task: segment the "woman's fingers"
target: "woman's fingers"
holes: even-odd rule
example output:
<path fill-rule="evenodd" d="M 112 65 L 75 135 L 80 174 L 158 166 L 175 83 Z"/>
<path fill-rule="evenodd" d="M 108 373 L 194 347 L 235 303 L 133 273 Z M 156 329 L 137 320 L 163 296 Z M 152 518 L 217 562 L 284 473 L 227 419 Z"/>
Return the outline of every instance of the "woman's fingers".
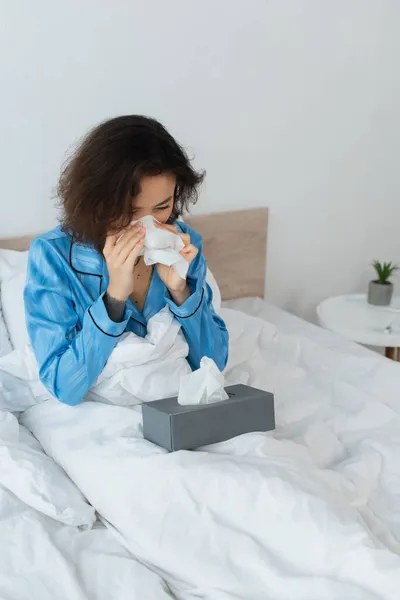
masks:
<path fill-rule="evenodd" d="M 179 233 L 175 225 L 165 224 L 155 224 L 157 228 L 167 230 L 179 236 L 184 244 L 184 248 L 180 252 L 181 256 L 182 254 L 189 263 L 191 263 L 198 253 L 198 248 L 191 243 L 191 239 L 189 234 L 185 233 Z"/>
<path fill-rule="evenodd" d="M 129 226 L 123 230 L 111 235 L 107 237 L 104 248 L 104 252 L 109 278 L 108 290 L 111 296 L 117 299 L 126 300 L 132 292 L 134 288 L 134 266 L 144 246 L 145 228 L 140 223 L 140 226 Z"/>
<path fill-rule="evenodd" d="M 198 248 L 192 244 L 189 244 L 183 248 L 180 252 L 181 255 L 190 263 L 191 263 L 198 253 Z"/>
<path fill-rule="evenodd" d="M 129 270 L 133 269 L 144 245 L 144 238 L 142 238 L 129 253 L 124 263 L 124 266 Z"/>
<path fill-rule="evenodd" d="M 115 249 L 119 255 L 126 247 L 131 245 L 132 240 L 135 238 L 139 239 L 145 235 L 146 231 L 143 226 L 139 227 L 137 225 L 133 226 L 117 241 Z"/>
<path fill-rule="evenodd" d="M 185 246 L 186 247 L 190 245 L 190 235 L 188 234 L 180 234 L 179 236 L 182 240 Z"/>
<path fill-rule="evenodd" d="M 104 257 L 107 258 L 109 255 L 113 250 L 115 246 L 116 242 L 118 236 L 115 234 L 113 234 L 106 237 L 106 241 L 103 250 Z"/>
<path fill-rule="evenodd" d="M 198 253 L 198 249 L 195 245 L 191 244 L 189 244 L 183 248 L 180 252 L 180 254 L 189 254 L 195 252 L 196 254 Z"/>
<path fill-rule="evenodd" d="M 146 228 L 140 223 L 130 226 L 122 235 L 121 233 L 108 236 L 104 248 L 104 256 L 111 259 L 117 264 L 127 264 L 127 268 L 133 267 L 143 248 Z M 198 248 L 191 243 L 190 235 L 186 233 L 179 233 L 175 225 L 167 224 L 161 224 L 155 223 L 157 228 L 166 230 L 179 236 L 183 242 L 184 246 L 180 253 L 190 264 L 198 253 Z"/>
<path fill-rule="evenodd" d="M 132 251 L 140 242 L 144 242 L 145 230 L 141 231 L 137 231 L 136 233 L 130 235 L 127 239 L 123 246 L 118 251 L 118 259 L 120 263 L 124 263 Z"/>
<path fill-rule="evenodd" d="M 141 228 L 137 225 L 130 225 L 129 227 L 124 230 L 123 231 L 123 232 L 119 234 L 116 240 L 115 246 L 117 251 L 119 252 L 126 244 L 130 240 L 132 236 L 141 231 Z"/>

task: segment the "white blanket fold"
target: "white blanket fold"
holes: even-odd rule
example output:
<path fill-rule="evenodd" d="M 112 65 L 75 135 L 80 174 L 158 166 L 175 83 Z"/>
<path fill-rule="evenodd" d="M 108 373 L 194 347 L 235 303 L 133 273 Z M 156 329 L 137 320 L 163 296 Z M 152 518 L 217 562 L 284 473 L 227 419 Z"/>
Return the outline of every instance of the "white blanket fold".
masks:
<path fill-rule="evenodd" d="M 95 522 L 95 511 L 85 500 L 82 494 L 59 465 L 45 453 L 37 440 L 11 413 L 0 412 L 0 598 L 10 600 L 133 600 L 165 600 L 173 598 L 160 577 L 135 560 L 110 531 Z"/>

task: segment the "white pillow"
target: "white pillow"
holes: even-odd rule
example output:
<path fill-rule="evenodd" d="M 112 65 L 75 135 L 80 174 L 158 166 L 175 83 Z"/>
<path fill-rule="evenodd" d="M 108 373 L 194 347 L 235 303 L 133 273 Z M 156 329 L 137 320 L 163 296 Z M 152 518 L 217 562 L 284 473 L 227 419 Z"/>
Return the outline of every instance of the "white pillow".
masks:
<path fill-rule="evenodd" d="M 23 294 L 25 283 L 28 258 L 29 251 L 21 252 L 7 250 L 0 250 L 0 290 L 3 316 L 8 332 L 11 343 L 14 349 L 22 348 L 29 343 L 29 339 L 25 322 L 25 314 Z"/>
<path fill-rule="evenodd" d="M 0 295 L 0 357 L 4 356 L 12 351 L 12 347 L 6 325 L 4 321 L 2 310 L 1 299 L 1 293 Z"/>
<path fill-rule="evenodd" d="M 8 279 L 13 276 L 17 272 L 26 272 L 26 268 L 28 259 L 29 251 L 21 252 L 10 250 L 0 249 L 0 283 Z"/>
<path fill-rule="evenodd" d="M 26 428 L 18 424 L 17 418 L 8 412 L 0 412 L 0 484 L 10 490 L 16 496 L 25 503 L 46 515 L 68 525 L 77 526 L 91 527 L 95 520 L 95 511 L 86 501 L 83 495 L 61 467 L 51 458 L 45 454 L 40 444 Z"/>

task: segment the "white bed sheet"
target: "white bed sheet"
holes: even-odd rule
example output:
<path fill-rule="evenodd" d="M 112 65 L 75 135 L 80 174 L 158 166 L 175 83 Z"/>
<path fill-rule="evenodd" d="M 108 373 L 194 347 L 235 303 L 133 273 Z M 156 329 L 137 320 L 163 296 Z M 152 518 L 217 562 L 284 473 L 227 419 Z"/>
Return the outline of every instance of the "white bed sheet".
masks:
<path fill-rule="evenodd" d="M 82 495 L 66 474 L 52 459 L 45 455 L 37 440 L 8 412 L 0 411 L 0 599 L 6 600 L 140 600 L 147 598 L 154 600 L 167 600 L 173 597 L 160 577 L 135 560 L 110 530 L 95 520 L 94 510 L 85 501 Z"/>
<path fill-rule="evenodd" d="M 303 336 L 327 348 L 333 349 L 338 352 L 363 357 L 371 357 L 371 350 L 365 347 L 355 343 L 329 330 L 324 329 L 292 314 L 258 297 L 247 297 L 223 302 L 222 306 L 226 308 L 230 308 L 261 319 L 273 324 L 277 326 L 280 331 L 290 334 Z"/>
<path fill-rule="evenodd" d="M 141 600 L 170 600 L 174 597 L 168 591 L 161 578 L 134 559 L 109 530 L 97 523 L 93 529 L 86 530 L 64 525 L 42 514 L 23 503 L 8 490 L 0 486 L 0 599 L 5 600 Z"/>

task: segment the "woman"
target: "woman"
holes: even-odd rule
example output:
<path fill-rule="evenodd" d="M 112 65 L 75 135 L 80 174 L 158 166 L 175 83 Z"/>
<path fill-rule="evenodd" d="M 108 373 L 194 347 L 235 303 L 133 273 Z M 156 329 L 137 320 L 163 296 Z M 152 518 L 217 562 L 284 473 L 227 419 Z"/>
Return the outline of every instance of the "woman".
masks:
<path fill-rule="evenodd" d="M 153 119 L 134 115 L 112 119 L 95 128 L 83 141 L 62 173 L 58 189 L 63 211 L 62 225 L 35 240 L 31 246 L 25 292 L 25 306 L 28 331 L 39 366 L 40 378 L 51 393 L 62 402 L 71 405 L 78 404 L 98 378 L 121 335 L 126 331 L 145 337 L 147 321 L 167 304 L 181 326 L 189 347 L 188 361 L 192 369 L 198 368 L 202 356 L 212 357 L 221 370 L 226 366 L 228 352 L 228 335 L 224 322 L 213 310 L 211 291 L 205 280 L 207 266 L 202 251 L 202 238 L 187 225 L 176 220 L 197 196 L 197 189 L 204 176 L 194 171 L 184 151 L 162 125 Z M 189 264 L 187 279 L 181 279 L 173 268 L 164 265 L 146 266 L 140 257 L 145 233 L 143 226 L 130 223 L 146 215 L 153 215 L 164 227 L 179 233 L 185 245 L 181 252 Z"/>

